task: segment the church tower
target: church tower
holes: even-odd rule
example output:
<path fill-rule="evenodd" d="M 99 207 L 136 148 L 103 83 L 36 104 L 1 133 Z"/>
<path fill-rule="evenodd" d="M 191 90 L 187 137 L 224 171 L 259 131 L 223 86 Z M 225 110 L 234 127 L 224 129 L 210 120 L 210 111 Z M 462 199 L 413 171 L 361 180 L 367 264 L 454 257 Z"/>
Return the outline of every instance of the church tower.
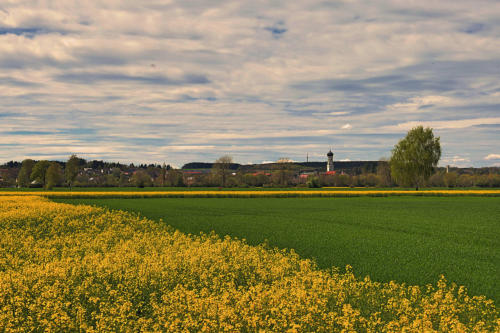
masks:
<path fill-rule="evenodd" d="M 330 150 L 327 154 L 328 159 L 327 166 L 327 172 L 334 171 L 334 167 L 333 158 L 334 154 L 333 153 L 330 148 Z"/>

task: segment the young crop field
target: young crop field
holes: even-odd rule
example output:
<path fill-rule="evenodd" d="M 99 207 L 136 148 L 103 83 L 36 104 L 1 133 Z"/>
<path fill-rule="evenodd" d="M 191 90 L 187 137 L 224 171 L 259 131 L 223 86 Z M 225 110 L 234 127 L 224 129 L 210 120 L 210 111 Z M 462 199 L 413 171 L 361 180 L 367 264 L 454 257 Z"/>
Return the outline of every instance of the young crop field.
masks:
<path fill-rule="evenodd" d="M 3 331 L 30 332 L 123 331 L 264 332 L 348 332 L 424 332 L 462 331 L 485 332 L 498 331 L 500 322 L 498 309 L 492 301 L 483 296 L 470 296 L 466 289 L 449 283 L 443 278 L 436 277 L 431 285 L 420 287 L 395 282 L 381 283 L 353 274 L 352 270 L 321 270 L 310 260 L 300 258 L 297 254 L 263 245 L 253 246 L 228 236 L 223 238 L 214 235 L 187 235 L 163 224 L 123 211 L 110 211 L 104 208 L 56 203 L 39 196 L 0 196 L 0 326 Z M 247 202 L 260 207 L 263 213 L 272 214 L 277 204 L 273 200 L 209 199 L 142 199 L 143 207 L 154 207 L 160 204 L 165 210 L 177 206 L 176 214 L 181 217 L 188 209 L 214 217 L 227 215 L 221 208 L 244 219 L 241 211 Z M 297 200 L 310 201 L 311 207 L 320 209 L 325 204 L 320 199 L 280 199 L 297 213 L 305 208 Z M 412 233 L 428 234 L 436 222 L 429 222 L 425 225 L 410 227 Z M 298 223 L 292 220 L 287 223 L 281 232 L 301 237 L 297 230 L 289 229 Z M 307 224 L 310 219 L 302 221 L 304 234 L 316 228 L 317 224 Z M 394 206 L 412 205 L 410 198 L 393 198 L 399 200 Z M 389 233 L 400 228 L 394 223 L 381 231 Z M 369 198 L 354 198 L 362 208 Z M 363 225 L 363 220 L 351 220 L 352 225 Z M 484 224 L 462 232 L 490 227 Z M 394 265 L 388 255 L 383 265 Z M 487 210 L 489 205 L 471 200 Z M 120 200 L 131 204 L 141 200 Z M 207 223 L 190 216 L 201 225 Z M 251 218 L 240 225 L 252 224 Z M 104 200 L 100 204 L 112 204 Z M 374 198 L 381 201 L 389 198 Z"/>
<path fill-rule="evenodd" d="M 234 198 L 134 199 L 65 199 L 64 202 L 89 204 L 136 212 L 147 217 L 164 223 L 186 233 L 198 234 L 214 231 L 221 236 L 227 235 L 246 239 L 249 244 L 255 245 L 267 241 L 272 246 L 293 249 L 303 257 L 315 259 L 321 268 L 353 266 L 355 274 L 362 277 L 368 275 L 374 280 L 385 282 L 393 280 L 418 285 L 432 283 L 443 273 L 449 280 L 468 287 L 472 295 L 485 295 L 499 302 L 498 274 L 500 259 L 500 197 L 355 197 L 351 198 L 265 198 L 243 199 Z"/>

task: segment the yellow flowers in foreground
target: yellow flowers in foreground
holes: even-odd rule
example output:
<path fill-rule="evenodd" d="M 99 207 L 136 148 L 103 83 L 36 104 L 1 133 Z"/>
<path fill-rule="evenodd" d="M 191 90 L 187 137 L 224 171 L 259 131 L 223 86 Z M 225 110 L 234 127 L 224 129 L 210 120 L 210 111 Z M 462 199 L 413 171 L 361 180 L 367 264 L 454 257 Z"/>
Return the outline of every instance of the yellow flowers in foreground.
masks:
<path fill-rule="evenodd" d="M 1 331 L 126 331 L 217 332 L 221 331 L 314 332 L 330 331 L 365 332 L 498 331 L 500 327 L 499 313 L 492 301 L 482 296 L 470 297 L 464 288 L 448 285 L 442 277 L 436 285 L 423 288 L 394 283 L 377 283 L 368 279 L 358 280 L 349 269 L 344 274 L 335 269 L 328 271 L 319 270 L 313 262 L 299 258 L 296 254 L 262 246 L 248 246 L 244 241 L 212 235 L 186 235 L 129 213 L 88 206 L 76 206 L 54 203 L 37 196 L 5 196 L 0 199 L 0 321 Z"/>
<path fill-rule="evenodd" d="M 86 191 L 65 192 L 51 191 L 29 192 L 6 191 L 0 192 L 0 196 L 41 196 L 49 198 L 59 199 L 68 198 L 164 198 L 241 198 L 264 197 L 330 197 L 387 196 L 500 196 L 500 190 L 431 190 L 419 191 L 397 190 L 369 190 L 361 189 L 359 190 L 263 190 L 241 191 L 222 190 L 198 191 L 199 190 L 183 191 Z"/>

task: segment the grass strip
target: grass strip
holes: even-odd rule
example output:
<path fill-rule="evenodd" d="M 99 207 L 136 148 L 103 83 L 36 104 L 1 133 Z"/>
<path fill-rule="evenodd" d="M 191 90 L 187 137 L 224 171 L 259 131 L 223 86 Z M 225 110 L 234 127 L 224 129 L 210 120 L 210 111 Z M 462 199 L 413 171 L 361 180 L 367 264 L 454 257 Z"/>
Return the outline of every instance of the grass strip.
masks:
<path fill-rule="evenodd" d="M 135 192 L 129 191 L 108 191 L 110 192 L 101 191 L 89 192 L 91 191 L 67 192 L 48 191 L 32 192 L 24 192 L 4 191 L 0 192 L 0 196 L 31 196 L 35 195 L 53 199 L 88 198 L 196 198 L 281 198 L 304 197 L 360 197 L 413 196 L 441 196 L 445 197 L 460 196 L 489 196 L 493 197 L 500 196 L 500 190 L 437 190 L 417 191 L 383 190 L 329 191 L 322 191 L 320 190 L 312 191 L 231 191 L 219 190 L 221 191 L 149 191 L 151 192 L 139 191 Z"/>

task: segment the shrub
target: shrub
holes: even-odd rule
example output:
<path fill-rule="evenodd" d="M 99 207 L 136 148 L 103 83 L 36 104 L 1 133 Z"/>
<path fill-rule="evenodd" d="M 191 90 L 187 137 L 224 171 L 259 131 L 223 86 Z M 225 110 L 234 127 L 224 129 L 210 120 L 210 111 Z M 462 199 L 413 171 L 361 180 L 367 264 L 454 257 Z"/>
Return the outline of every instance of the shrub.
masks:
<path fill-rule="evenodd" d="M 315 176 L 309 176 L 307 182 L 307 186 L 310 188 L 319 188 L 321 187 L 319 178 Z"/>

